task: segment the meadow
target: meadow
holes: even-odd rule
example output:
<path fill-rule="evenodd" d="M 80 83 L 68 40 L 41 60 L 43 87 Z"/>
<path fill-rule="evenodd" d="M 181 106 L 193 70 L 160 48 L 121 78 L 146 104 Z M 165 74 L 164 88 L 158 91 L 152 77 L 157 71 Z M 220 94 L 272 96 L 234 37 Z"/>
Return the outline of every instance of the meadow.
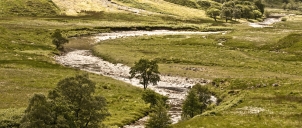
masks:
<path fill-rule="evenodd" d="M 61 29 L 64 37 L 74 37 L 85 36 L 102 32 L 106 32 L 122 30 L 137 30 L 142 29 L 146 30 L 161 29 L 163 28 L 172 30 L 179 29 L 197 30 L 213 23 L 208 18 L 202 18 L 198 20 L 184 19 L 164 15 L 162 16 L 140 16 L 127 12 L 112 13 L 108 12 L 91 12 L 90 14 L 79 16 L 71 16 L 59 15 L 56 13 L 49 13 L 48 11 L 58 11 L 54 5 L 44 0 L 35 1 L 35 6 L 29 6 L 28 1 L 1 1 L 0 26 L 0 59 L 0 93 L 0 120 L 1 126 L 6 127 L 13 124 L 17 125 L 21 118 L 30 98 L 36 93 L 47 94 L 49 90 L 53 89 L 60 80 L 84 72 L 77 69 L 73 69 L 57 64 L 53 58 L 53 56 L 60 54 L 52 43 L 51 35 L 55 29 Z M 105 124 L 111 127 L 116 127 L 131 123 L 139 118 L 143 117 L 149 112 L 148 105 L 143 102 L 140 97 L 143 90 L 115 80 L 110 78 L 98 75 L 90 74 L 91 79 L 96 82 L 98 87 L 96 95 L 103 95 L 107 99 L 109 111 L 112 115 L 106 119 Z M 90 49 L 91 46 L 81 44 L 87 44 L 87 41 L 75 43 L 80 45 L 75 48 L 82 49 Z M 70 47 L 74 48 L 73 44 L 74 40 L 70 38 Z M 208 24 L 195 24 L 195 22 L 206 23 Z M 10 11 L 15 8 L 17 11 Z"/>
<path fill-rule="evenodd" d="M 31 96 L 35 93 L 47 94 L 49 90 L 53 89 L 60 80 L 84 72 L 77 69 L 68 68 L 58 64 L 54 61 L 53 56 L 60 54 L 55 48 L 50 37 L 55 29 L 61 29 L 65 37 L 69 37 L 71 42 L 65 46 L 69 48 L 91 49 L 91 45 L 87 45 L 87 41 L 78 42 L 70 37 L 85 36 L 98 33 L 122 30 L 148 30 L 159 29 L 205 31 L 228 30 L 227 34 L 209 35 L 194 35 L 146 36 L 104 41 L 92 48 L 94 54 L 114 63 L 121 63 L 131 66 L 141 58 L 156 59 L 159 63 L 161 74 L 169 75 L 209 79 L 213 81 L 208 86 L 222 102 L 217 106 L 212 106 L 203 115 L 197 116 L 190 120 L 180 122 L 172 127 L 276 127 L 280 126 L 289 127 L 298 127 L 302 125 L 301 119 L 302 115 L 301 101 L 302 97 L 301 86 L 302 65 L 301 50 L 301 16 L 287 17 L 287 21 L 275 24 L 273 28 L 251 28 L 241 21 L 233 21 L 225 24 L 219 19 L 217 23 L 205 16 L 204 10 L 199 10 L 173 4 L 161 0 L 157 2 L 148 0 L 143 4 L 139 4 L 138 0 L 112 0 L 122 5 L 134 7 L 158 13 L 160 15 L 139 15 L 123 11 L 113 13 L 105 11 L 97 12 L 89 12 L 85 15 L 75 16 L 60 15 L 62 11 L 53 3 L 46 0 L 24 0 L 20 1 L 0 0 L 0 7 L 0 101 L 0 127 L 6 127 L 13 124 L 17 125 L 21 118 Z M 106 77 L 94 74 L 89 74 L 90 78 L 97 83 L 97 90 L 95 95 L 102 95 L 106 98 L 111 115 L 104 123 L 111 127 L 117 127 L 131 123 L 149 112 L 149 106 L 143 102 L 141 98 L 142 90 L 125 83 Z M 182 11 L 176 13 L 175 7 Z"/>
<path fill-rule="evenodd" d="M 247 24 L 233 24 L 232 26 L 235 30 L 225 34 L 201 35 L 181 35 L 133 37 L 129 38 L 103 41 L 93 47 L 94 54 L 114 63 L 122 63 L 131 66 L 141 58 L 158 60 L 161 74 L 176 76 L 203 78 L 211 79 L 213 82 L 206 85 L 223 101 L 217 106 L 213 106 L 201 115 L 188 120 L 183 121 L 172 126 L 177 128 L 214 127 L 299 127 L 302 123 L 300 119 L 302 114 L 301 100 L 302 96 L 301 87 L 301 79 L 302 71 L 300 67 L 302 63 L 301 52 L 301 17 L 297 16 L 287 21 L 275 24 L 273 28 L 255 28 L 247 27 Z"/>

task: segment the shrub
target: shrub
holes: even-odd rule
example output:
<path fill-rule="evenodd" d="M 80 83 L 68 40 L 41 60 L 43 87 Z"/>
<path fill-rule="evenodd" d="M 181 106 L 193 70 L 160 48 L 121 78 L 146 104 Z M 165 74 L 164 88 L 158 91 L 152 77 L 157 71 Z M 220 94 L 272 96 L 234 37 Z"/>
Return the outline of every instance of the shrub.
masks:
<path fill-rule="evenodd" d="M 165 103 L 167 101 L 168 97 L 163 96 L 149 89 L 145 90 L 142 96 L 142 98 L 145 102 L 146 103 L 150 103 L 150 107 L 153 107 L 160 102 L 164 102 Z"/>
<path fill-rule="evenodd" d="M 281 17 L 281 21 L 285 22 L 286 20 L 287 22 L 287 18 L 283 17 L 282 19 Z"/>

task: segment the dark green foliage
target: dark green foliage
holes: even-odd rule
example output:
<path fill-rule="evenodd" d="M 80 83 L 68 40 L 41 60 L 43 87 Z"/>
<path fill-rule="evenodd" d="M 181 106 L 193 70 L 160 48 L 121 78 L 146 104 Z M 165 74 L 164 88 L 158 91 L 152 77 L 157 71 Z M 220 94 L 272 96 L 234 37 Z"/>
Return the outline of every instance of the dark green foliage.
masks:
<path fill-rule="evenodd" d="M 220 10 L 215 8 L 211 8 L 206 11 L 207 16 L 211 17 L 212 18 L 216 21 L 218 21 L 216 19 L 218 18 L 216 17 L 220 15 Z"/>
<path fill-rule="evenodd" d="M 137 61 L 133 67 L 132 66 L 129 73 L 131 74 L 130 78 L 135 78 L 133 77 L 140 79 L 140 83 L 143 84 L 144 88 L 145 89 L 146 89 L 149 83 L 153 83 L 153 85 L 157 84 L 157 82 L 161 80 L 160 79 L 158 68 L 157 62 L 154 60 L 140 59 L 138 63 Z"/>
<path fill-rule="evenodd" d="M 84 128 L 88 127 L 92 128 L 96 128 L 100 127 L 100 123 L 109 115 L 107 108 L 106 99 L 100 96 L 93 96 L 95 89 L 95 83 L 88 79 L 88 75 L 78 75 L 74 77 L 70 77 L 60 81 L 55 89 L 49 92 L 48 98 L 41 94 L 36 94 L 31 98 L 30 103 L 26 110 L 21 122 L 21 127 L 29 128 L 36 127 L 41 127 L 45 128 L 50 127 L 57 127 L 64 128 L 73 127 Z"/>
<path fill-rule="evenodd" d="M 234 1 L 226 1 L 220 6 L 215 5 L 217 4 L 212 4 L 207 11 L 207 15 L 212 18 L 216 21 L 217 11 L 218 13 L 217 8 L 219 11 L 219 15 L 223 18 L 224 18 L 227 23 L 228 20 L 232 20 L 233 18 L 237 19 L 244 18 L 248 19 L 252 18 L 256 19 L 257 18 L 261 18 L 264 12 L 264 5 L 261 1 L 257 1 L 253 2 L 254 1 L 248 1 L 236 0 Z M 215 8 L 215 14 L 213 8 Z"/>
<path fill-rule="evenodd" d="M 53 104 L 51 102 L 47 101 L 47 98 L 42 94 L 36 94 L 31 98 L 30 103 L 25 112 L 25 114 L 21 121 L 21 128 L 25 128 L 42 127 L 46 128 L 49 127 L 65 127 L 65 128 L 69 126 L 67 122 L 69 120 L 64 117 L 65 115 L 62 113 L 55 111 L 54 108 Z"/>
<path fill-rule="evenodd" d="M 154 107 L 155 106 L 160 102 L 164 102 L 164 103 L 166 102 L 168 98 L 157 93 L 149 89 L 148 89 L 146 90 L 145 90 L 142 96 L 142 98 L 145 102 L 146 103 L 150 103 L 150 107 Z"/>
<path fill-rule="evenodd" d="M 255 2 L 255 4 L 262 14 L 264 14 L 264 13 L 265 9 L 264 11 L 265 6 L 262 2 L 262 0 L 255 0 L 254 4 Z"/>
<path fill-rule="evenodd" d="M 9 120 L 0 120 L 0 128 L 19 128 L 20 126 L 20 124 L 18 122 Z"/>
<path fill-rule="evenodd" d="M 201 105 L 198 100 L 198 98 L 196 94 L 197 93 L 193 91 L 189 91 L 189 92 L 184 102 L 182 109 L 183 110 L 182 114 L 182 118 L 191 118 L 195 116 L 196 115 L 201 113 L 200 110 Z"/>
<path fill-rule="evenodd" d="M 196 92 L 200 103 L 201 101 L 202 105 L 202 109 L 203 111 L 206 107 L 208 103 L 209 104 L 212 102 L 208 99 L 210 99 L 212 94 L 211 93 L 208 89 L 208 88 L 199 84 L 197 84 L 191 89 L 196 90 Z"/>
<path fill-rule="evenodd" d="M 166 108 L 165 102 L 159 102 L 159 103 L 155 105 L 154 110 L 154 112 L 149 115 L 150 118 L 148 120 L 146 124 L 146 128 L 170 128 L 171 126 L 170 127 L 171 122 L 170 117 L 168 114 L 168 112 Z"/>
<path fill-rule="evenodd" d="M 52 42 L 56 47 L 58 50 L 63 51 L 64 51 L 64 47 L 63 46 L 64 44 L 70 42 L 65 38 L 63 37 L 60 30 L 58 29 L 55 30 L 55 31 L 51 36 L 53 40 L 52 41 Z"/>
<path fill-rule="evenodd" d="M 194 116 L 202 113 L 207 107 L 211 102 L 210 99 L 212 94 L 211 93 L 207 88 L 199 84 L 198 84 L 194 86 L 193 87 L 189 92 L 185 100 L 182 108 L 183 108 L 182 118 L 184 118 L 185 119 L 194 117 Z"/>

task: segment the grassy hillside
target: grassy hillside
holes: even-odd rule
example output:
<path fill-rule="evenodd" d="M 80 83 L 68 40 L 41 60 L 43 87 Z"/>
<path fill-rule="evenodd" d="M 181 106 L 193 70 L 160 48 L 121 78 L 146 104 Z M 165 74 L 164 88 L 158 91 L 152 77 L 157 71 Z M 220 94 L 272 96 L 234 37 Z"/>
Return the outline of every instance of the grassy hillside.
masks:
<path fill-rule="evenodd" d="M 1 0 L 0 3 L 0 15 L 1 17 L 6 16 L 15 16 L 13 15 L 20 16 L 54 16 L 58 14 L 59 12 L 59 10 L 53 2 L 49 0 Z"/>
<path fill-rule="evenodd" d="M 111 0 L 122 5 L 138 8 L 150 11 L 174 16 L 179 17 L 185 19 L 207 19 L 205 15 L 205 12 L 202 10 L 191 8 L 186 7 L 179 5 L 170 3 L 163 0 L 159 0 L 155 1 L 151 0 L 146 0 L 142 1 L 138 0 Z M 180 11 L 175 11 L 176 9 Z"/>
<path fill-rule="evenodd" d="M 73 3 L 74 11 L 88 10 L 88 15 L 72 16 L 57 15 L 63 13 L 67 10 L 61 9 L 71 4 L 59 5 L 56 1 L 52 2 L 48 0 L 0 0 L 0 93 L 0 127 L 6 127 L 10 124 L 18 123 L 28 103 L 29 98 L 35 93 L 47 94 L 48 90 L 54 88 L 59 80 L 83 72 L 78 70 L 67 68 L 56 63 L 52 57 L 58 52 L 51 43 L 50 35 L 56 29 L 62 29 L 64 36 L 71 37 L 115 30 L 132 30 L 160 28 L 171 29 L 212 30 L 235 30 L 225 35 L 197 36 L 162 36 L 130 38 L 107 41 L 100 45 L 93 48 L 96 53 L 108 60 L 114 62 L 120 62 L 130 65 L 141 58 L 157 59 L 160 63 L 160 69 L 163 74 L 177 75 L 188 77 L 206 78 L 214 80 L 219 87 L 211 87 L 223 101 L 220 106 L 214 108 L 202 115 L 175 125 L 175 127 L 215 127 L 219 126 L 226 127 L 256 126 L 263 127 L 273 127 L 282 125 L 290 127 L 301 126 L 301 102 L 302 94 L 300 85 L 302 73 L 301 66 L 302 62 L 300 45 L 301 41 L 300 37 L 302 32 L 301 27 L 302 18 L 298 16 L 294 18 L 288 18 L 287 22 L 279 23 L 273 28 L 258 29 L 247 27 L 246 24 L 217 23 L 205 16 L 204 10 L 178 5 L 162 0 L 111 0 L 119 4 L 158 13 L 160 15 L 140 15 L 129 12 L 111 8 L 100 8 L 100 10 L 93 10 L 98 6 L 90 0 L 85 3 Z M 104 76 L 90 74 L 90 78 L 97 83 L 97 95 L 102 95 L 106 97 L 111 115 L 104 123 L 110 126 L 121 126 L 132 122 L 146 113 L 148 108 L 143 102 L 140 97 L 142 90 Z M 78 47 L 88 49 L 87 42 L 79 42 L 87 45 L 74 46 L 73 39 L 68 47 Z M 254 109 L 260 113 L 248 113 Z M 272 87 L 276 82 L 279 87 Z M 238 122 L 229 124 L 234 120 Z M 220 124 L 216 120 L 221 120 Z"/>
<path fill-rule="evenodd" d="M 33 22 L 24 22 L 32 19 L 22 18 L 18 18 L 16 19 L 10 19 L 0 20 L 0 54 L 1 52 L 0 61 L 0 79 L 1 93 L 0 97 L 1 101 L 0 106 L 0 123 L 1 127 L 4 126 L 5 122 L 18 122 L 28 104 L 29 99 L 35 93 L 47 94 L 48 90 L 54 88 L 59 80 L 69 76 L 73 76 L 79 73 L 84 73 L 81 71 L 64 67 L 56 63 L 52 57 L 56 51 L 54 45 L 51 44 L 50 36 L 54 29 L 63 27 L 55 22 L 47 22 L 47 24 L 42 24 L 46 22 L 42 20 L 37 20 Z M 106 97 L 111 115 L 105 122 L 105 124 L 113 126 L 121 126 L 129 123 L 146 114 L 148 106 L 141 100 L 142 89 L 137 88 L 125 83 L 114 80 L 110 78 L 97 75 L 90 74 L 90 78 L 97 83 L 96 95 L 102 95 Z M 21 21 L 23 24 L 16 24 L 13 20 Z"/>
<path fill-rule="evenodd" d="M 56 29 L 62 29 L 64 36 L 73 37 L 71 36 L 87 35 L 106 31 L 130 29 L 143 28 L 148 29 L 153 28 L 168 28 L 172 29 L 183 28 L 198 29 L 207 26 L 203 24 L 193 24 L 197 21 L 186 18 L 184 19 L 164 15 L 154 16 L 147 16 L 139 15 L 127 12 L 106 12 L 94 13 L 82 16 L 58 16 L 59 10 L 51 2 L 44 0 L 10 1 L 6 1 L 0 1 L 1 10 L 0 27 L 0 74 L 1 72 L 0 81 L 1 91 L 0 100 L 0 126 L 6 127 L 13 124 L 17 125 L 26 107 L 31 96 L 35 93 L 47 94 L 48 90 L 54 88 L 59 80 L 69 76 L 73 76 L 78 73 L 82 73 L 82 71 L 72 69 L 56 64 L 53 57 L 57 52 L 54 45 L 51 44 L 51 33 Z M 108 102 L 111 115 L 104 123 L 110 126 L 120 126 L 131 123 L 146 114 L 148 106 L 142 101 L 140 97 L 142 90 L 121 82 L 102 76 L 90 74 L 91 79 L 96 82 L 98 87 L 97 91 L 97 95 L 102 95 L 106 97 Z M 200 20 L 201 23 L 205 21 L 211 24 L 211 20 Z M 18 11 L 12 11 L 13 8 Z"/>

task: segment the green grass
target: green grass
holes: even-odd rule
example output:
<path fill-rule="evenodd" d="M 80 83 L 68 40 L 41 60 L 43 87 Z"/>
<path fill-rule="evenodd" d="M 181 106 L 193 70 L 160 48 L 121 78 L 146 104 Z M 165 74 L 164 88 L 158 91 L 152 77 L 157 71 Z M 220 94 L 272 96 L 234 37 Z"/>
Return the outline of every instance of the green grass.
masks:
<path fill-rule="evenodd" d="M 53 16 L 58 14 L 59 12 L 59 10 L 54 3 L 51 2 L 53 1 L 45 0 L 24 0 L 20 1 L 12 0 L 1 0 L 0 3 L 0 17 L 16 15 L 14 16 Z"/>
<path fill-rule="evenodd" d="M 152 59 L 158 60 L 161 74 L 165 74 L 201 78 L 207 78 L 215 81 L 215 86 L 208 85 L 215 94 L 222 102 L 217 106 L 212 106 L 205 113 L 190 120 L 184 121 L 172 126 L 177 128 L 190 127 L 269 127 L 297 127 L 301 126 L 302 94 L 300 85 L 302 72 L 301 68 L 302 60 L 300 56 L 300 48 L 301 18 L 297 17 L 291 21 L 274 24 L 275 28 L 263 28 L 263 29 L 247 27 L 239 24 L 231 25 L 235 30 L 224 35 L 184 35 L 162 36 L 148 36 L 102 41 L 92 49 L 95 54 L 105 59 L 114 63 L 122 63 L 131 66 L 141 58 Z M 253 113 L 253 110 L 262 111 L 258 113 Z M 273 88 L 274 83 L 279 85 Z"/>
<path fill-rule="evenodd" d="M 34 93 L 38 93 L 47 94 L 49 90 L 53 89 L 60 80 L 79 73 L 84 73 L 81 71 L 65 67 L 64 67 L 56 63 L 53 57 L 57 52 L 51 42 L 50 36 L 53 31 L 58 28 L 63 28 L 64 24 L 56 21 L 49 21 L 42 18 L 30 18 L 26 17 L 20 18 L 14 18 L 0 19 L 0 54 L 1 52 L 0 61 L 0 93 L 0 120 L 1 126 L 18 122 L 22 116 L 24 111 L 28 104 L 29 100 Z M 125 83 L 106 77 L 98 75 L 90 74 L 91 79 L 97 83 L 97 88 L 96 95 L 103 95 L 107 99 L 109 110 L 111 114 L 104 123 L 110 126 L 122 126 L 130 123 L 145 115 L 149 107 L 140 99 L 143 90 Z M 76 30 L 73 26 L 68 26 L 63 29 L 66 35 L 68 34 L 68 30 Z"/>
<path fill-rule="evenodd" d="M 282 77 L 289 78 L 287 77 L 299 78 L 302 73 L 302 70 L 299 70 L 300 57 L 293 54 L 283 54 L 260 49 L 257 44 L 253 44 L 253 42 L 249 40 L 244 40 L 247 42 L 251 42 L 251 45 L 246 45 L 247 43 L 241 42 L 236 39 L 230 39 L 223 44 L 224 46 L 217 45 L 221 40 L 218 35 L 202 36 L 195 36 L 164 36 L 144 37 L 121 39 L 105 41 L 94 47 L 94 52 L 105 59 L 115 63 L 117 62 L 126 64 L 130 66 L 140 58 L 154 59 L 158 60 L 162 67 L 161 68 L 162 73 L 167 74 L 181 75 L 187 77 L 198 76 L 203 78 L 205 77 L 212 76 L 212 78 L 221 77 L 226 77 L 227 73 L 231 77 L 246 77 L 250 78 L 275 77 Z M 196 72 L 192 71 L 192 72 L 186 70 L 187 65 L 199 68 L 204 68 L 204 70 Z M 235 44 L 229 42 L 239 42 Z M 242 47 L 242 43 L 247 46 Z M 220 37 L 224 38 L 226 37 L 222 36 Z M 257 43 L 261 43 L 259 40 Z M 292 62 L 298 60 L 298 62 Z M 256 73 L 257 75 L 252 75 Z"/>
<path fill-rule="evenodd" d="M 51 43 L 50 35 L 56 29 L 62 29 L 64 36 L 72 37 L 116 30 L 166 28 L 172 29 L 209 30 L 233 30 L 225 35 L 196 36 L 190 35 L 161 36 L 130 38 L 105 41 L 93 48 L 94 53 L 112 62 L 120 62 L 131 66 L 141 58 L 158 59 L 162 74 L 178 75 L 187 77 L 206 78 L 214 80 L 219 87 L 208 85 L 222 101 L 219 106 L 211 106 L 209 110 L 202 115 L 175 125 L 174 127 L 274 127 L 282 126 L 287 127 L 301 127 L 301 89 L 300 85 L 302 72 L 301 65 L 300 48 L 301 40 L 291 40 L 301 35 L 301 17 L 288 18 L 286 22 L 275 24 L 275 28 L 256 29 L 237 22 L 224 23 L 220 22 L 216 23 L 211 19 L 205 17 L 204 11 L 185 7 L 169 3 L 162 0 L 156 1 L 147 0 L 143 2 L 138 0 L 118 3 L 155 12 L 165 14 L 159 15 L 146 16 L 123 12 L 113 13 L 105 11 L 89 15 L 73 16 L 57 16 L 60 12 L 54 4 L 46 0 L 26 0 L 22 1 L 0 0 L 0 90 L 0 124 L 19 122 L 31 96 L 35 93 L 45 94 L 56 86 L 57 82 L 66 77 L 84 72 L 78 70 L 67 68 L 57 64 L 52 57 L 58 52 Z M 149 108 L 140 97 L 143 90 L 101 75 L 90 74 L 90 78 L 97 83 L 96 95 L 102 95 L 106 97 L 111 115 L 104 123 L 112 127 L 116 127 L 128 124 L 145 115 Z M 65 45 L 69 48 L 90 49 L 91 45 L 87 45 L 87 40 L 71 40 L 70 44 Z M 248 114 L 249 108 L 260 108 L 265 110 L 257 114 Z M 272 87 L 275 82 L 282 86 Z M 176 8 L 183 11 L 175 11 Z M 293 41 L 289 45 L 287 41 Z M 275 46 L 280 46 L 276 50 Z"/>

